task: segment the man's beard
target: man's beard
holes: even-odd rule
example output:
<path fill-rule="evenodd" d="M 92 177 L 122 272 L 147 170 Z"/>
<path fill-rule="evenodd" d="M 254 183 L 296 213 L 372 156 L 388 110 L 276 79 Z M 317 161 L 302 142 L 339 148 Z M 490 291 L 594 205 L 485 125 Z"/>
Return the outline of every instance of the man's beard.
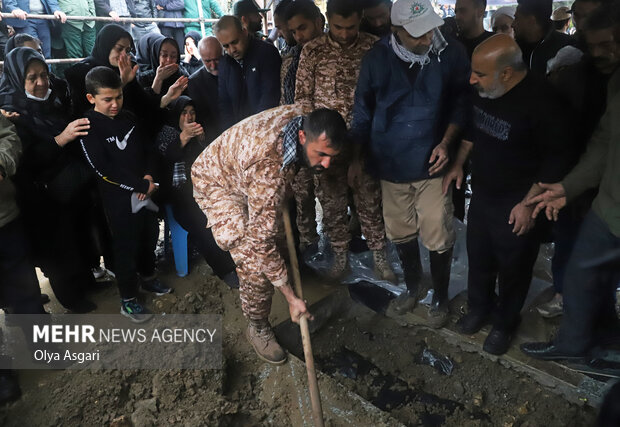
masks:
<path fill-rule="evenodd" d="M 387 24 L 377 27 L 370 27 L 369 29 L 370 33 L 376 36 L 381 37 L 388 35 L 391 31 L 391 26 L 388 24 Z"/>
<path fill-rule="evenodd" d="M 313 173 L 317 174 L 323 172 L 326 168 L 319 164 L 315 165 L 316 166 L 311 166 L 309 158 L 307 154 L 305 146 L 301 146 L 301 150 L 303 154 L 303 161 L 306 167 L 307 166 Z"/>
<path fill-rule="evenodd" d="M 489 89 L 485 90 L 478 84 L 475 85 L 476 90 L 477 88 L 478 93 L 481 98 L 496 99 L 504 95 L 505 91 L 504 87 L 496 80 L 493 84 Z"/>

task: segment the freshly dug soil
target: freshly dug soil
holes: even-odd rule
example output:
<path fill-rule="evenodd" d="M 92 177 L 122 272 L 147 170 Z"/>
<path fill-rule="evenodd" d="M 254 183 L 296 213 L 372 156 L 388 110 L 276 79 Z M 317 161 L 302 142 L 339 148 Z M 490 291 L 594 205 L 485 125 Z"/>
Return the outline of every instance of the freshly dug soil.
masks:
<path fill-rule="evenodd" d="M 310 407 L 303 365 L 294 359 L 280 367 L 274 367 L 259 360 L 244 337 L 246 323 L 241 314 L 238 294 L 212 275 L 209 267 L 200 262 L 188 277 L 180 279 L 169 273 L 163 276 L 176 289 L 174 294 L 148 300 L 155 312 L 222 314 L 224 327 L 223 366 L 222 370 L 48 371 L 27 371 L 19 373 L 23 394 L 20 400 L 0 407 L 0 426 L 150 426 L 161 425 L 204 426 L 311 425 Z M 328 374 L 318 376 L 327 426 L 351 425 L 500 426 L 577 426 L 592 425 L 595 415 L 592 409 L 571 404 L 541 387 L 525 376 L 474 354 L 463 352 L 429 330 L 399 326 L 393 321 L 356 303 L 345 315 L 331 320 L 312 337 L 318 367 Z M 448 376 L 421 362 L 421 354 L 425 348 L 452 359 L 452 373 Z M 117 292 L 113 285 L 94 296 L 101 312 L 116 312 L 118 305 Z M 299 336 L 298 326 L 285 326 L 295 338 Z"/>

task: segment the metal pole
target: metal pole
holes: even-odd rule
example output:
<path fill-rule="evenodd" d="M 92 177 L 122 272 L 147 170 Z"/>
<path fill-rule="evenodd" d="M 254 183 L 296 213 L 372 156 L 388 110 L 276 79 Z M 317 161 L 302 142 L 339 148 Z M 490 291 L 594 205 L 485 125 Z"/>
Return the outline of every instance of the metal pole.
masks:
<path fill-rule="evenodd" d="M 67 16 L 67 21 L 94 21 L 109 22 L 113 23 L 118 22 L 127 23 L 144 22 L 148 23 L 153 22 L 182 22 L 186 23 L 191 22 L 217 22 L 217 19 L 186 18 L 141 18 L 123 17 L 116 19 L 111 17 L 93 16 Z M 51 15 L 27 14 L 27 19 L 58 20 L 57 16 Z M 1 18 L 17 18 L 11 13 L 0 13 Z"/>
<path fill-rule="evenodd" d="M 196 0 L 197 4 L 200 22 L 201 32 L 203 38 L 204 38 L 206 34 L 205 31 L 205 27 L 203 19 L 204 17 L 203 15 L 202 0 Z M 208 1 L 210 0 L 205 0 Z"/>

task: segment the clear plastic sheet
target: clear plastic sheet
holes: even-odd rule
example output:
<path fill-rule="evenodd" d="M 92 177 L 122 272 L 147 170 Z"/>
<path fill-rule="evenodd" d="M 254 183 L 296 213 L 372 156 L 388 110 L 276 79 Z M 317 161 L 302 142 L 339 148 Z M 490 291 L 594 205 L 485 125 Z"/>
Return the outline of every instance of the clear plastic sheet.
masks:
<path fill-rule="evenodd" d="M 374 275 L 372 253 L 368 251 L 356 253 L 349 251 L 349 259 L 350 273 L 342 280 L 342 284 L 355 284 L 361 282 L 368 282 L 381 287 L 391 292 L 397 297 L 406 289 L 402 269 L 394 243 L 388 242 L 387 249 L 387 258 L 398 279 L 397 283 L 381 280 Z M 454 223 L 457 234 L 457 239 L 454 249 L 451 275 L 450 298 L 465 289 L 467 276 L 467 257 L 465 243 L 465 225 L 456 219 Z M 318 247 L 303 254 L 305 264 L 320 274 L 326 274 L 333 261 L 333 255 L 327 235 L 318 228 L 320 238 Z M 420 244 L 420 251 L 424 273 L 428 276 L 430 272 L 428 250 Z M 432 298 L 432 288 L 420 302 L 429 305 Z"/>

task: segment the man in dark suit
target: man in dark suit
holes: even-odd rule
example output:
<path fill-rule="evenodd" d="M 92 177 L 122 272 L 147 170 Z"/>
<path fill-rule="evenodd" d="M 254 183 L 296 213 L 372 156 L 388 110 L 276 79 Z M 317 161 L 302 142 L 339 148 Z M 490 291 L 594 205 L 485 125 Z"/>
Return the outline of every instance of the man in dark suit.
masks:
<path fill-rule="evenodd" d="M 202 38 L 198 45 L 199 53 L 204 66 L 190 76 L 187 91 L 188 96 L 192 99 L 196 107 L 197 121 L 203 125 L 208 142 L 210 142 L 218 136 L 222 131 L 219 117 L 218 102 L 218 75 L 219 63 L 223 55 L 223 48 L 214 36 Z"/>
<path fill-rule="evenodd" d="M 53 14 L 64 24 L 66 21 L 66 14 L 60 10 L 57 0 L 39 0 L 35 1 L 25 0 L 5 0 L 3 3 L 3 12 L 9 13 L 13 13 L 16 18 L 10 18 L 6 20 L 6 24 L 14 27 L 16 33 L 26 33 L 38 38 L 41 42 L 44 55 L 46 59 L 51 57 L 51 43 L 50 26 L 52 21 L 48 21 L 39 19 L 27 19 L 27 14 Z"/>
<path fill-rule="evenodd" d="M 214 27 L 215 35 L 226 53 L 219 64 L 219 102 L 221 115 L 222 131 L 249 116 L 279 105 L 280 95 L 280 75 L 281 59 L 277 50 L 273 45 L 249 36 L 247 29 L 243 28 L 240 20 L 234 16 L 223 16 Z"/>

